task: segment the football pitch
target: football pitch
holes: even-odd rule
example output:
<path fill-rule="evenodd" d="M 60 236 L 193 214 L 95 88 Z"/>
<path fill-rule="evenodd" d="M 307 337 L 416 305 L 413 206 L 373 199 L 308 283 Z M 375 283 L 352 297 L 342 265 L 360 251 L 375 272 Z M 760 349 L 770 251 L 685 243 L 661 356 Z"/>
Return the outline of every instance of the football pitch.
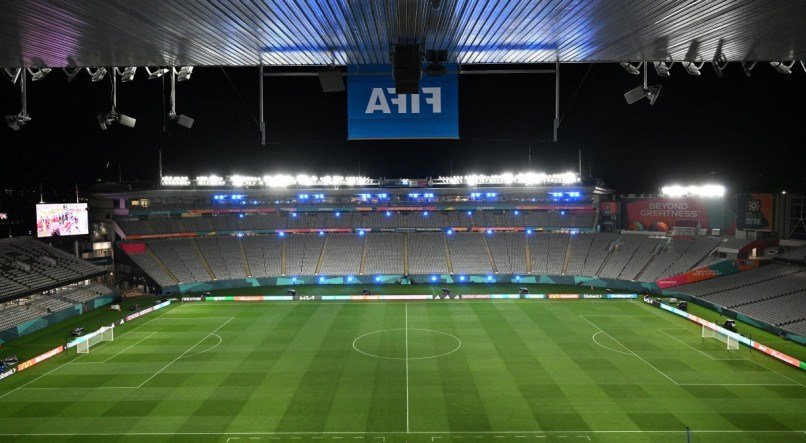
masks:
<path fill-rule="evenodd" d="M 571 441 L 645 441 L 686 442 L 686 427 L 691 427 L 691 441 L 806 441 L 806 375 L 747 348 L 729 352 L 721 341 L 701 338 L 699 326 L 639 302 L 606 300 L 552 301 L 444 301 L 384 302 L 195 303 L 177 304 L 115 328 L 115 340 L 94 346 L 89 354 L 77 355 L 75 349 L 0 382 L 0 441 L 195 441 L 228 442 L 287 441 L 395 442 Z"/>

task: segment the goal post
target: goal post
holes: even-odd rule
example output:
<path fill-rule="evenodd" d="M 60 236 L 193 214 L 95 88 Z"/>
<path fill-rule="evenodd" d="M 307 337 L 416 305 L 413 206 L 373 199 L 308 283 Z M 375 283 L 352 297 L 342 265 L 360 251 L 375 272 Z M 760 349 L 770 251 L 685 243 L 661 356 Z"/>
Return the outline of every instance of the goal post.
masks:
<path fill-rule="evenodd" d="M 90 348 L 102 342 L 114 341 L 114 327 L 103 327 L 88 335 L 86 339 L 77 344 L 77 353 L 82 354 L 86 354 L 90 352 Z"/>
<path fill-rule="evenodd" d="M 730 335 L 724 333 L 718 330 L 710 328 L 706 325 L 702 325 L 702 338 L 714 338 L 726 344 L 727 350 L 738 350 L 740 346 L 738 339 Z"/>

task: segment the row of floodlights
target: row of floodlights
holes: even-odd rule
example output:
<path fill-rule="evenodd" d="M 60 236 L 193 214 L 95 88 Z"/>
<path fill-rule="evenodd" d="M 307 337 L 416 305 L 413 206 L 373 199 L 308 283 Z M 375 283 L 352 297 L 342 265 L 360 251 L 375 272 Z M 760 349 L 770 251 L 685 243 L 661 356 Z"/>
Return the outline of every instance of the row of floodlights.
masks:
<path fill-rule="evenodd" d="M 647 80 L 648 64 L 651 63 L 657 75 L 661 77 L 671 77 L 671 70 L 676 61 L 669 60 L 633 63 L 629 62 L 619 62 L 620 66 L 627 72 L 633 75 L 640 75 L 642 66 L 644 77 L 643 84 L 632 89 L 624 94 L 625 100 L 629 105 L 646 98 L 652 106 L 658 98 L 662 88 L 660 84 L 648 85 Z M 696 49 L 692 46 L 686 59 L 679 63 L 689 75 L 700 76 L 701 70 L 706 62 L 696 53 Z M 797 62 L 806 73 L 806 62 L 802 61 L 790 60 L 792 61 L 773 61 L 768 63 L 778 73 L 790 75 L 795 68 Z M 723 73 L 729 62 L 720 49 L 710 63 L 717 77 L 722 77 Z M 753 70 L 757 66 L 758 61 L 741 61 L 740 63 L 746 76 L 750 77 Z"/>
<path fill-rule="evenodd" d="M 121 113 L 117 109 L 117 80 L 118 76 L 123 83 L 131 82 L 135 76 L 138 67 L 83 67 L 62 68 L 69 83 L 82 72 L 86 72 L 93 83 L 99 82 L 105 79 L 108 74 L 112 85 L 110 97 L 111 105 L 111 111 L 102 112 L 97 115 L 98 124 L 102 130 L 106 130 L 111 125 L 116 123 L 126 127 L 133 128 L 136 124 L 136 119 Z M 4 71 L 15 85 L 19 81 L 21 94 L 21 110 L 18 114 L 5 116 L 7 125 L 13 130 L 18 130 L 32 119 L 27 110 L 27 79 L 29 75 L 33 82 L 41 81 L 51 73 L 53 68 L 4 68 Z M 169 118 L 178 124 L 189 129 L 195 121 L 190 117 L 176 113 L 175 98 L 175 81 L 189 81 L 193 71 L 193 66 L 185 66 L 178 68 L 157 68 L 153 70 L 147 66 L 145 70 L 149 79 L 159 78 L 166 74 L 171 73 L 171 86 Z"/>
<path fill-rule="evenodd" d="M 222 186 L 284 188 L 298 186 L 304 187 L 317 186 L 368 186 L 377 185 L 379 181 L 367 177 L 330 175 L 318 177 L 312 175 L 300 174 L 296 175 L 284 174 L 253 176 L 235 174 L 228 176 L 211 175 L 199 176 L 192 179 L 188 176 L 163 176 L 161 182 L 162 186 L 181 187 L 193 186 L 208 187 Z M 572 172 L 557 174 L 550 174 L 529 172 L 515 174 L 509 173 L 489 175 L 443 176 L 433 180 L 433 185 L 460 185 L 475 186 L 498 185 L 538 185 L 549 184 L 562 185 L 579 183 L 580 179 L 578 175 Z"/>
<path fill-rule="evenodd" d="M 726 191 L 724 186 L 713 184 L 707 184 L 705 185 L 692 185 L 686 186 L 676 185 L 664 186 L 661 190 L 661 195 L 668 197 L 692 197 L 715 198 L 720 198 L 724 196 Z"/>

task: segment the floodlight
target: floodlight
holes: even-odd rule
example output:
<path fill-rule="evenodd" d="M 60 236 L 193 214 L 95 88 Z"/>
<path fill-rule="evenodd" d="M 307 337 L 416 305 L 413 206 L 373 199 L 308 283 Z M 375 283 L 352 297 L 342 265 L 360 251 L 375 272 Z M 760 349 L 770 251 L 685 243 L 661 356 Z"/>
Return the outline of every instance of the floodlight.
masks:
<path fill-rule="evenodd" d="M 5 117 L 6 123 L 12 130 L 17 131 L 26 123 L 31 120 L 30 116 L 19 114 L 15 115 L 9 115 Z"/>
<path fill-rule="evenodd" d="M 670 77 L 670 70 L 673 64 L 673 62 L 667 65 L 665 61 L 653 61 L 654 68 L 657 74 L 662 77 Z"/>
<path fill-rule="evenodd" d="M 70 67 L 66 68 L 62 68 L 63 71 L 67 77 L 68 81 L 68 83 L 73 81 L 72 80 L 81 72 L 82 69 L 78 67 Z"/>
<path fill-rule="evenodd" d="M 643 62 L 641 62 L 637 65 L 633 65 L 632 63 L 628 62 L 620 62 L 619 65 L 627 72 L 633 75 L 637 75 L 640 74 L 640 70 L 639 70 L 643 64 Z"/>
<path fill-rule="evenodd" d="M 660 85 L 654 85 L 646 87 L 642 85 L 640 85 L 624 94 L 625 99 L 629 105 L 633 104 L 638 101 L 644 98 L 648 98 L 650 105 L 654 105 L 660 93 L 662 86 Z"/>
<path fill-rule="evenodd" d="M 724 69 L 727 67 L 728 62 L 727 58 L 722 51 L 722 48 L 724 43 L 724 39 L 720 39 L 712 61 L 712 67 L 715 73 L 718 77 L 722 77 Z"/>
<path fill-rule="evenodd" d="M 149 80 L 153 79 L 158 78 L 165 74 L 170 70 L 166 68 L 159 68 L 154 71 L 151 71 L 149 67 L 145 67 L 145 69 L 148 75 Z"/>
<path fill-rule="evenodd" d="M 125 67 L 123 71 L 122 72 L 117 68 L 115 68 L 116 72 L 120 75 L 121 75 L 121 79 L 123 83 L 129 82 L 133 80 L 137 69 L 137 67 Z"/>
<path fill-rule="evenodd" d="M 111 90 L 110 94 L 111 104 L 111 110 L 108 112 L 102 112 L 97 115 L 97 120 L 99 125 L 102 130 L 107 130 L 109 125 L 116 123 L 133 129 L 136 123 L 136 119 L 118 112 L 117 109 L 116 93 L 117 89 L 117 69 L 113 67 L 113 71 L 110 79 L 111 81 Z M 91 73 L 95 79 L 95 74 Z M 102 70 L 106 68 L 98 68 Z M 89 68 L 87 68 L 89 73 Z"/>
<path fill-rule="evenodd" d="M 173 72 L 175 72 L 178 77 L 178 81 L 185 81 L 189 80 L 193 71 L 194 67 L 192 66 L 182 66 L 179 71 L 176 71 L 176 68 L 173 68 Z"/>
<path fill-rule="evenodd" d="M 15 84 L 19 80 L 22 70 L 22 68 L 11 69 L 9 68 L 4 68 L 4 70 L 8 76 L 9 76 L 12 83 Z"/>
<path fill-rule="evenodd" d="M 91 82 L 97 82 L 103 80 L 107 72 L 107 68 L 103 67 L 95 68 L 94 72 L 91 67 L 87 67 L 86 70 L 91 77 Z"/>
<path fill-rule="evenodd" d="M 681 64 L 689 75 L 697 76 L 701 76 L 701 69 L 705 62 L 701 61 L 699 63 L 692 61 L 683 61 Z"/>
<path fill-rule="evenodd" d="M 29 68 L 28 71 L 31 75 L 32 77 L 32 81 L 38 81 L 43 79 L 51 72 L 51 68 Z"/>
<path fill-rule="evenodd" d="M 796 62 L 793 60 L 788 65 L 782 61 L 778 61 L 770 62 L 770 64 L 774 70 L 781 74 L 790 75 L 794 66 Z"/>
<path fill-rule="evenodd" d="M 181 70 L 178 75 L 174 68 L 171 71 L 171 82 L 170 105 L 170 109 L 168 115 L 171 119 L 181 126 L 191 130 L 194 123 L 194 119 L 188 116 L 176 113 L 176 88 L 177 74 L 180 81 L 182 77 Z M 192 67 L 190 67 L 190 68 L 192 72 Z"/>

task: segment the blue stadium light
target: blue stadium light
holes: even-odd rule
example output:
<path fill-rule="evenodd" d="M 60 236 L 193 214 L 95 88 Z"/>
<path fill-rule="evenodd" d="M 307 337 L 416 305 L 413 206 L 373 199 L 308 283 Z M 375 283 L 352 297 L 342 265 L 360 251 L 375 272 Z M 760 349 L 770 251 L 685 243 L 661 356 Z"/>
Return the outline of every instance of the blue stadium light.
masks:
<path fill-rule="evenodd" d="M 363 230 L 358 230 L 357 232 L 359 236 L 363 236 L 365 233 L 365 231 Z"/>
<path fill-rule="evenodd" d="M 382 277 L 380 276 L 376 276 L 375 279 L 376 282 L 380 282 L 382 281 Z"/>
<path fill-rule="evenodd" d="M 487 229 L 486 232 L 487 235 L 489 235 L 493 234 L 493 230 L 489 229 Z"/>
<path fill-rule="evenodd" d="M 423 214 L 424 217 L 426 217 L 430 214 L 429 213 L 428 211 L 424 211 Z"/>
<path fill-rule="evenodd" d="M 258 203 L 258 201 L 254 200 L 252 201 L 253 205 L 257 205 Z"/>
<path fill-rule="evenodd" d="M 527 235 L 531 235 L 533 232 L 534 231 L 530 228 L 528 228 L 527 230 L 526 228 L 526 233 Z"/>
<path fill-rule="evenodd" d="M 241 238 L 245 235 L 241 232 L 237 232 L 239 233 L 236 233 L 236 237 Z"/>
<path fill-rule="evenodd" d="M 570 192 L 566 194 L 570 197 L 580 197 L 582 193 L 574 191 L 576 192 Z"/>
<path fill-rule="evenodd" d="M 434 194 L 432 193 L 426 193 L 422 195 L 424 196 L 422 197 L 427 198 L 434 198 Z"/>
<path fill-rule="evenodd" d="M 377 196 L 380 199 L 386 199 L 388 198 L 388 194 L 384 193 L 377 194 Z"/>
<path fill-rule="evenodd" d="M 320 230 L 318 234 L 319 236 L 323 236 L 325 235 L 324 231 L 322 231 Z"/>
<path fill-rule="evenodd" d="M 519 211 L 515 210 L 514 213 L 514 215 L 519 215 L 520 213 Z"/>
<path fill-rule="evenodd" d="M 385 214 L 388 218 L 389 217 L 392 215 L 390 211 L 386 211 Z"/>
<path fill-rule="evenodd" d="M 292 214 L 291 214 L 293 218 L 296 218 L 297 217 L 297 213 L 296 212 L 292 212 Z"/>
<path fill-rule="evenodd" d="M 467 216 L 472 216 L 472 211 L 467 211 Z"/>
<path fill-rule="evenodd" d="M 490 282 L 494 281 L 494 277 L 492 275 L 488 275 L 486 279 L 487 279 L 488 282 Z"/>
<path fill-rule="evenodd" d="M 430 279 L 432 282 L 436 282 L 437 280 L 437 276 L 433 275 L 430 278 Z"/>
<path fill-rule="evenodd" d="M 326 282 L 326 278 L 324 276 L 320 276 L 318 280 L 320 284 Z"/>
<path fill-rule="evenodd" d="M 314 198 L 317 199 L 321 200 L 325 198 L 325 194 L 316 194 L 315 193 Z"/>
<path fill-rule="evenodd" d="M 367 193 L 361 193 L 363 194 L 359 194 L 359 198 L 360 197 L 362 201 L 367 201 L 371 198 L 371 194 Z"/>
<path fill-rule="evenodd" d="M 335 217 L 340 217 L 341 213 L 339 212 L 335 212 Z"/>
<path fill-rule="evenodd" d="M 470 196 L 472 198 L 479 198 L 481 197 L 481 193 L 475 192 L 473 193 L 471 193 Z"/>
<path fill-rule="evenodd" d="M 563 197 L 563 193 L 561 192 L 552 192 L 549 194 L 553 197 L 558 198 Z"/>
<path fill-rule="evenodd" d="M 560 215 L 564 215 L 567 213 L 564 211 L 560 211 Z"/>
<path fill-rule="evenodd" d="M 299 200 L 305 200 L 309 198 L 309 194 L 299 194 L 298 197 Z"/>
<path fill-rule="evenodd" d="M 466 276 L 463 275 L 459 276 L 459 280 L 460 282 L 464 282 L 465 281 L 465 277 Z"/>
<path fill-rule="evenodd" d="M 521 277 L 517 275 L 514 277 L 515 282 L 516 281 L 520 281 L 520 279 Z"/>
<path fill-rule="evenodd" d="M 244 218 L 245 215 L 242 213 L 240 214 L 238 214 L 239 219 L 240 218 Z"/>
<path fill-rule="evenodd" d="M 446 233 L 447 235 L 451 235 L 453 234 L 453 230 L 451 229 L 447 229 Z"/>
<path fill-rule="evenodd" d="M 408 197 L 413 198 L 419 198 L 420 194 L 418 193 L 410 193 L 409 192 Z"/>
<path fill-rule="evenodd" d="M 352 276 L 348 276 L 347 278 L 347 282 L 351 282 L 350 283 L 354 281 L 354 277 Z"/>
<path fill-rule="evenodd" d="M 281 231 L 279 231 L 278 234 L 279 237 L 283 237 L 285 236 L 285 232 Z"/>
<path fill-rule="evenodd" d="M 497 194 L 495 193 L 489 192 L 491 193 L 486 193 L 486 197 L 491 198 L 493 198 L 497 196 Z"/>

